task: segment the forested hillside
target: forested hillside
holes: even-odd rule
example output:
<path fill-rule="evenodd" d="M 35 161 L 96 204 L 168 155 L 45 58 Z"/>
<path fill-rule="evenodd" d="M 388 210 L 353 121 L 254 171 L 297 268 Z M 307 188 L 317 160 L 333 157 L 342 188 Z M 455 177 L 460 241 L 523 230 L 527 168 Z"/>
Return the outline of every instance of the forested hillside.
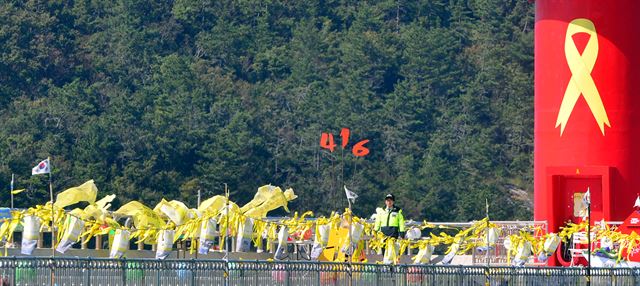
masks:
<path fill-rule="evenodd" d="M 267 183 L 293 188 L 300 197 L 290 204 L 291 210 L 313 210 L 319 215 L 346 208 L 343 183 L 359 195 L 354 208 L 357 215 L 369 217 L 388 191 L 394 193 L 407 218 L 432 221 L 476 219 L 483 216 L 487 197 L 493 219 L 530 219 L 532 206 L 525 192 L 532 193 L 533 123 L 533 4 L 522 0 L 364 0 L 288 1 L 254 0 L 75 0 L 5 0 L 0 5 L 0 167 L 0 205 L 9 205 L 9 184 L 12 172 L 17 176 L 16 188 L 30 189 L 16 196 L 16 207 L 27 207 L 48 201 L 47 176 L 30 176 L 32 167 L 50 155 L 56 192 L 94 178 L 102 194 L 117 193 L 115 205 L 135 199 L 153 207 L 162 197 L 181 200 L 194 207 L 198 188 L 206 197 L 222 193 L 227 182 L 233 199 L 241 204 L 250 200 L 258 187 Z M 334 153 L 319 147 L 322 132 L 333 132 L 337 146 Z M 370 153 L 362 158 L 352 155 L 351 147 L 365 138 Z M 348 147 L 341 149 L 340 128 L 352 130 Z"/>

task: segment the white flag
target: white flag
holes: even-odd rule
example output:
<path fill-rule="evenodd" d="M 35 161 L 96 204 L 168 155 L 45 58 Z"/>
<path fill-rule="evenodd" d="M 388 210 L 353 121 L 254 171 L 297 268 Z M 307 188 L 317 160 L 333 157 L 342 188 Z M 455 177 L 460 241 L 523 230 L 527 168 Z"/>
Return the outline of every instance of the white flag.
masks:
<path fill-rule="evenodd" d="M 634 208 L 640 208 L 640 194 L 636 199 L 635 201 Z"/>
<path fill-rule="evenodd" d="M 356 201 L 355 200 L 358 196 L 357 194 L 349 190 L 348 190 L 346 186 L 344 186 L 344 188 L 346 195 L 347 199 Z"/>
<path fill-rule="evenodd" d="M 49 159 L 46 159 L 42 161 L 32 169 L 32 175 L 47 174 L 51 172 L 50 164 Z"/>
<path fill-rule="evenodd" d="M 590 200 L 590 192 L 589 188 L 588 188 L 586 193 L 584 195 L 582 199 L 584 205 L 586 206 L 590 205 L 591 201 Z"/>

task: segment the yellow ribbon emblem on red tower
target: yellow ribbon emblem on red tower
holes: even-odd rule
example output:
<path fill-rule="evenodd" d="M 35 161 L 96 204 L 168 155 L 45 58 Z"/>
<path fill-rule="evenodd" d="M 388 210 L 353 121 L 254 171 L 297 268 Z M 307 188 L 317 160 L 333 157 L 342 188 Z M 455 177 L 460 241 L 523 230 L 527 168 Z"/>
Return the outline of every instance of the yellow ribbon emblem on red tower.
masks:
<path fill-rule="evenodd" d="M 568 66 L 572 74 L 563 98 L 559 111 L 555 127 L 561 126 L 561 135 L 562 135 L 574 107 L 581 94 L 583 95 L 592 113 L 598 124 L 603 135 L 604 135 L 604 125 L 611 127 L 602 101 L 594 81 L 590 74 L 595 64 L 598 54 L 598 45 L 597 34 L 593 22 L 587 19 L 580 18 L 571 21 L 567 29 L 565 40 L 565 54 Z M 589 34 L 589 39 L 582 54 L 580 54 L 573 40 L 572 36 L 579 33 L 585 33 Z"/>

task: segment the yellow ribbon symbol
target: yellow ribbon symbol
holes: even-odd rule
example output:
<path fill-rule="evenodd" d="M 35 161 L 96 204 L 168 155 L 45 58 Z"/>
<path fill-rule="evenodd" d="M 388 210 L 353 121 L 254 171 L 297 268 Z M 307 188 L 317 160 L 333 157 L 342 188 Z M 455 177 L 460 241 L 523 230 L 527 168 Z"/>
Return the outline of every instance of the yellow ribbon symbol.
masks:
<path fill-rule="evenodd" d="M 572 21 L 568 26 L 565 41 L 565 56 L 572 76 L 569 82 L 562 101 L 558 115 L 555 127 L 561 126 L 561 135 L 562 135 L 572 111 L 581 94 L 583 95 L 592 113 L 598 124 L 603 135 L 604 135 L 604 125 L 611 127 L 608 119 L 607 114 L 594 81 L 590 74 L 595 64 L 598 54 L 598 47 L 597 34 L 593 22 L 587 19 L 580 18 Z M 585 33 L 589 34 L 589 39 L 581 56 L 573 41 L 572 36 L 579 33 Z"/>

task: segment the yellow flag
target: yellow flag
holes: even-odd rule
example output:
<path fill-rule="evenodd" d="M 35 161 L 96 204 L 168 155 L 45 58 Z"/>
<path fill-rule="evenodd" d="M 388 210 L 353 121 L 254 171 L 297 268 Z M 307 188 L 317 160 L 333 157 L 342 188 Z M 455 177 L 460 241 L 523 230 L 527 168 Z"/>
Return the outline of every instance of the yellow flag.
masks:
<path fill-rule="evenodd" d="M 130 216 L 133 218 L 134 223 L 135 227 L 139 229 L 144 228 L 158 228 L 165 225 L 164 221 L 152 210 L 148 207 L 137 201 L 132 201 L 119 208 L 114 214 Z"/>
<path fill-rule="evenodd" d="M 69 213 L 83 220 L 95 220 L 99 223 L 103 223 L 107 220 L 108 216 L 108 210 L 111 206 L 110 203 L 116 196 L 113 194 L 104 197 L 96 202 L 89 205 L 83 209 L 76 208 Z"/>
<path fill-rule="evenodd" d="M 184 224 L 189 218 L 189 208 L 182 202 L 176 200 L 168 201 L 162 199 L 160 203 L 157 204 L 153 211 L 162 216 L 165 216 L 175 223 L 174 224 L 178 226 Z"/>
<path fill-rule="evenodd" d="M 94 203 L 96 199 L 98 190 L 95 185 L 93 180 L 90 180 L 79 186 L 68 189 L 57 195 L 56 199 L 55 206 L 61 208 L 80 202 L 85 202 Z"/>
<path fill-rule="evenodd" d="M 227 200 L 225 196 L 217 195 L 206 200 L 201 202 L 197 209 L 201 213 L 210 213 L 217 214 L 226 206 Z M 240 212 L 240 208 L 233 202 L 229 199 L 229 213 L 236 213 Z"/>
<path fill-rule="evenodd" d="M 106 210 L 110 207 L 110 203 L 114 200 L 116 196 L 115 194 L 110 194 L 112 195 L 108 195 L 97 201 L 96 201 L 95 205 L 100 209 L 104 209 Z"/>
<path fill-rule="evenodd" d="M 260 205 L 271 197 L 276 187 L 275 187 L 271 185 L 264 185 L 258 189 L 253 199 L 241 208 L 241 212 L 244 213 L 251 209 L 256 207 Z"/>
<path fill-rule="evenodd" d="M 260 219 L 266 217 L 267 213 L 272 210 L 282 207 L 288 212 L 290 211 L 287 206 L 288 202 L 296 198 L 297 198 L 292 189 L 288 189 L 283 192 L 278 186 L 268 193 L 267 198 L 261 204 L 250 209 L 245 212 L 244 215 L 256 219 Z"/>
<path fill-rule="evenodd" d="M 14 194 L 18 194 L 26 190 L 27 189 L 17 189 L 19 190 L 15 190 L 11 191 L 11 194 L 16 195 Z"/>

